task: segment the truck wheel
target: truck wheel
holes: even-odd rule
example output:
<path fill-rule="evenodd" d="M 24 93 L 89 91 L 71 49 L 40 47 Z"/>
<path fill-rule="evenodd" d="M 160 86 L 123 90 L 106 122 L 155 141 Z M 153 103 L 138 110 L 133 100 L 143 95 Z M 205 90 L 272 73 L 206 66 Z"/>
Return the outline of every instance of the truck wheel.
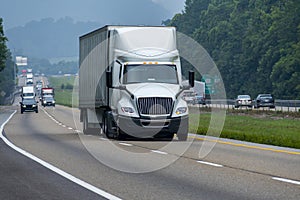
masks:
<path fill-rule="evenodd" d="M 34 111 L 37 113 L 38 113 L 38 110 Z"/>
<path fill-rule="evenodd" d="M 103 131 L 107 138 L 110 139 L 114 139 L 118 140 L 123 139 L 125 135 L 119 128 L 114 126 L 114 120 L 111 118 L 110 118 L 108 113 L 105 113 L 102 119 L 103 119 L 102 125 L 103 127 Z"/>
<path fill-rule="evenodd" d="M 108 115 L 105 113 L 103 117 L 103 123 L 102 121 L 103 126 L 102 124 L 103 129 L 103 133 L 105 134 L 108 139 L 113 139 L 114 137 L 114 135 L 111 131 L 109 125 L 108 119 Z"/>
<path fill-rule="evenodd" d="M 188 137 L 188 130 L 189 128 L 188 121 L 184 121 L 180 126 L 178 131 L 177 132 L 177 136 L 179 141 L 186 141 Z"/>
<path fill-rule="evenodd" d="M 21 109 L 21 113 L 22 115 L 24 111 Z"/>

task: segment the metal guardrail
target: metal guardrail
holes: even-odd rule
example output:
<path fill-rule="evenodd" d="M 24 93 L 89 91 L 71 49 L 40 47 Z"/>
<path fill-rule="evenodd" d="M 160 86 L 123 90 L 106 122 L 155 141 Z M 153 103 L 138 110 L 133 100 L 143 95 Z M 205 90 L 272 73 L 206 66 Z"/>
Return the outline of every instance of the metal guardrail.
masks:
<path fill-rule="evenodd" d="M 275 110 L 279 111 L 292 112 L 300 112 L 300 100 L 283 100 L 277 99 L 279 100 L 275 100 Z M 235 100 L 231 99 L 207 99 L 206 101 L 206 105 L 200 105 L 206 107 L 211 107 L 224 109 L 237 109 L 235 108 L 234 108 L 235 102 Z M 260 108 L 263 109 L 270 109 L 268 108 Z M 251 108 L 246 108 L 249 109 Z M 273 108 L 272 110 L 274 110 Z"/>

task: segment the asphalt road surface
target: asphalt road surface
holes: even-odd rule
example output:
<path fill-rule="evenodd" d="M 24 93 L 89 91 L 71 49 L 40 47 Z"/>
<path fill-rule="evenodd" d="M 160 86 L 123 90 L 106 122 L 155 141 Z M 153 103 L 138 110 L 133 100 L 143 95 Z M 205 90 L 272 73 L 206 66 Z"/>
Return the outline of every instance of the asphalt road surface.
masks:
<path fill-rule="evenodd" d="M 0 199 L 99 199 L 103 198 L 118 199 L 231 199 L 300 199 L 300 150 L 278 147 L 214 138 L 205 138 L 190 134 L 188 142 L 178 142 L 175 137 L 173 142 L 163 141 L 144 141 L 126 140 L 122 141 L 108 140 L 99 133 L 99 135 L 82 135 L 81 130 L 82 125 L 78 122 L 79 110 L 58 106 L 41 108 L 39 113 L 29 112 L 22 114 L 17 106 L 10 108 L 17 110 L 4 128 L 5 137 L 13 144 L 27 153 L 27 157 L 7 146 L 4 142 L 0 142 L 1 152 L 1 184 Z M 10 115 L 2 112 L 1 117 L 1 124 Z M 35 158 L 41 159 L 36 161 L 31 160 Z"/>

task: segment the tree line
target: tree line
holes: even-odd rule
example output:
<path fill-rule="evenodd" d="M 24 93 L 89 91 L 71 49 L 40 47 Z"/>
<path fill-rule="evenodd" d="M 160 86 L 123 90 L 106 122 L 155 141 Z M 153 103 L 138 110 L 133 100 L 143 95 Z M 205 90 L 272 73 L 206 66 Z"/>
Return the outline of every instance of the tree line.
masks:
<path fill-rule="evenodd" d="M 8 96 L 10 96 L 13 91 L 15 85 L 14 78 L 14 69 L 15 63 L 13 62 L 11 53 L 7 47 L 6 44 L 7 39 L 4 34 L 3 25 L 2 26 L 3 21 L 1 17 L 0 19 L 0 104 L 3 104 Z"/>
<path fill-rule="evenodd" d="M 171 20 L 164 21 L 164 24 L 177 27 L 177 30 L 191 37 L 204 47 L 212 57 L 218 68 L 222 76 L 227 94 L 228 98 L 233 98 L 237 95 L 246 93 L 254 97 L 260 93 L 272 93 L 276 98 L 285 99 L 300 99 L 300 0 L 190 0 L 186 0 L 184 12 L 175 15 Z"/>

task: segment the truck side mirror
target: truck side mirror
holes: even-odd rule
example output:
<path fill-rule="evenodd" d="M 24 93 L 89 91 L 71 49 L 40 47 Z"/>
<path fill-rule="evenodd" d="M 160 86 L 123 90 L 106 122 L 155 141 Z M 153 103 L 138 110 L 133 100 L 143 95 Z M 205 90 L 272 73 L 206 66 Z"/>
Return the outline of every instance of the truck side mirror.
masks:
<path fill-rule="evenodd" d="M 112 72 L 111 71 L 107 71 L 106 74 L 106 84 L 108 88 L 112 88 Z"/>
<path fill-rule="evenodd" d="M 194 81 L 195 83 L 194 79 L 195 75 L 194 76 L 194 71 L 189 71 L 189 85 L 192 87 L 194 87 Z"/>

